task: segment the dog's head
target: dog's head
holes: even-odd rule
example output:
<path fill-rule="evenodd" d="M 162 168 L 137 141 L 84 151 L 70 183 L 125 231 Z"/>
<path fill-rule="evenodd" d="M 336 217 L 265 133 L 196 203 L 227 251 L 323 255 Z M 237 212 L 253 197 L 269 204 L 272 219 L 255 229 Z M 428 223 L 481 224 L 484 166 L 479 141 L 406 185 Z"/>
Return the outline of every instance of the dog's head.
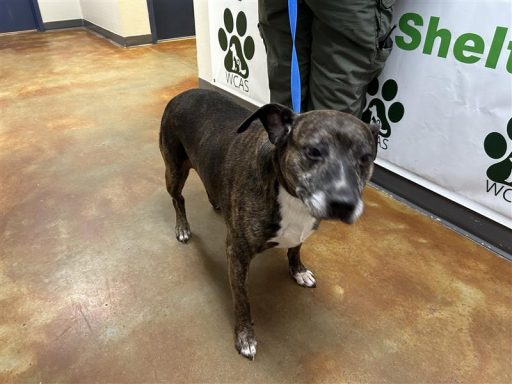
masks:
<path fill-rule="evenodd" d="M 238 127 L 238 132 L 242 132 L 248 128 L 254 120 L 260 120 L 268 134 L 270 142 L 275 145 L 276 155 L 276 162 L 281 182 L 287 191 L 301 199 L 308 208 L 312 216 L 319 219 L 339 219 L 346 223 L 353 223 L 358 219 L 364 209 L 361 194 L 364 186 L 371 176 L 377 151 L 378 126 L 368 125 L 351 115 L 342 112 L 323 110 L 313 111 L 301 114 L 295 114 L 287 107 L 277 104 L 267 104 L 257 110 Z"/>

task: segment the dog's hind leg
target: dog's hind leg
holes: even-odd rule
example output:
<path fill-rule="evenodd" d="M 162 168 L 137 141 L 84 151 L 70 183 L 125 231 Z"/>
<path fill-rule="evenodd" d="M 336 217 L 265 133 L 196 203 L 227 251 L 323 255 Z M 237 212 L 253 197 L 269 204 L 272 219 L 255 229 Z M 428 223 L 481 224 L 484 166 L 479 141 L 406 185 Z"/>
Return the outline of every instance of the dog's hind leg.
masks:
<path fill-rule="evenodd" d="M 189 168 L 177 170 L 167 166 L 165 175 L 167 190 L 171 196 L 176 214 L 176 225 L 175 229 L 176 233 L 176 239 L 181 242 L 185 243 L 191 238 L 191 230 L 186 216 L 185 201 L 181 193 L 185 182 L 189 172 Z"/>
<path fill-rule="evenodd" d="M 165 163 L 166 168 L 165 172 L 166 188 L 172 199 L 176 214 L 176 239 L 181 242 L 185 243 L 190 239 L 191 235 L 190 227 L 186 216 L 185 201 L 182 195 L 182 190 L 189 173 L 191 167 L 190 162 L 182 145 L 177 139 L 170 138 L 161 146 L 161 150 Z"/>
<path fill-rule="evenodd" d="M 300 257 L 300 250 L 302 243 L 296 247 L 288 249 L 289 271 L 290 274 L 298 284 L 304 287 L 312 288 L 316 287 L 316 281 L 314 276 L 312 272 L 305 267 L 302 263 Z"/>

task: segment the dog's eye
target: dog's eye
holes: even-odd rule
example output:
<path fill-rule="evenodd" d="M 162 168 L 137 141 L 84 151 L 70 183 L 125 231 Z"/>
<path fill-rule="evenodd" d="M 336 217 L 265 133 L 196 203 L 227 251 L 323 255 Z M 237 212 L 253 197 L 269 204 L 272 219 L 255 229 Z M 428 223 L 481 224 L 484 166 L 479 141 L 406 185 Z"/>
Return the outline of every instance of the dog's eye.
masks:
<path fill-rule="evenodd" d="M 364 166 L 368 165 L 373 159 L 373 156 L 370 154 L 365 154 L 360 157 L 360 164 Z"/>
<path fill-rule="evenodd" d="M 319 149 L 315 147 L 310 147 L 306 148 L 306 153 L 307 157 L 313 160 L 320 160 L 323 156 L 322 151 Z"/>

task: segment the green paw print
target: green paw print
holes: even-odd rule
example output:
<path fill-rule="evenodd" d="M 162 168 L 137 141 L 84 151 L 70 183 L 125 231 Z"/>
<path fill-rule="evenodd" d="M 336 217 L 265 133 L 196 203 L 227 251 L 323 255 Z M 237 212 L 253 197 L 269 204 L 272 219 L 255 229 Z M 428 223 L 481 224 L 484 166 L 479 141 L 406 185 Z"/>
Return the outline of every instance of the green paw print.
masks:
<path fill-rule="evenodd" d="M 484 141 L 484 148 L 487 155 L 493 159 L 502 160 L 490 166 L 487 170 L 487 177 L 494 182 L 505 184 L 512 187 L 512 151 L 507 154 L 509 150 L 507 140 L 503 135 L 497 132 L 492 132 L 487 135 Z M 509 139 L 512 140 L 512 117 L 507 124 L 507 134 Z"/>
<path fill-rule="evenodd" d="M 239 12 L 236 18 L 236 32 L 238 35 L 229 36 L 234 30 L 235 25 L 232 13 L 229 9 L 225 9 L 224 14 L 224 28 L 220 28 L 218 32 L 218 39 L 220 46 L 226 53 L 224 64 L 226 70 L 239 75 L 245 79 L 247 79 L 249 75 L 249 69 L 247 64 L 247 60 L 251 60 L 255 52 L 255 47 L 254 40 L 249 36 L 246 37 L 242 45 L 241 40 L 247 31 L 247 18 L 243 12 Z"/>
<path fill-rule="evenodd" d="M 388 110 L 386 112 L 386 104 L 380 98 L 374 97 L 369 103 L 362 116 L 362 120 L 368 123 L 372 122 L 377 124 L 380 128 L 379 135 L 386 139 L 391 136 L 391 127 L 389 122 L 396 123 L 400 121 L 403 117 L 405 112 L 403 104 L 399 102 L 395 102 L 390 105 Z M 382 85 L 381 96 L 383 100 L 390 102 L 398 95 L 398 86 L 395 80 L 389 79 Z M 379 90 L 379 82 L 376 77 L 368 86 L 367 92 L 371 97 L 376 96 Z"/>

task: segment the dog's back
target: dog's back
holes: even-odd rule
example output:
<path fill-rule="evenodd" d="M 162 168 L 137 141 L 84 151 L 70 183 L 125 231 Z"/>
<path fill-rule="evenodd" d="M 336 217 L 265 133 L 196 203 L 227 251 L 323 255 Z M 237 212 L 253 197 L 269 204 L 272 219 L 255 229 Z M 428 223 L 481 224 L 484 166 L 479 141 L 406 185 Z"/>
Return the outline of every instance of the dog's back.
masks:
<path fill-rule="evenodd" d="M 250 115 L 250 111 L 237 104 L 227 97 L 215 91 L 193 89 L 182 93 L 172 99 L 166 107 L 161 121 L 160 138 L 160 147 L 168 172 L 178 173 L 171 179 L 185 179 L 189 168 L 194 168 L 199 175 L 208 193 L 213 205 L 219 205 L 217 196 L 223 185 L 222 173 L 224 166 L 224 160 L 233 142 L 240 139 L 240 135 L 236 135 L 238 126 Z"/>
<path fill-rule="evenodd" d="M 236 128 L 251 112 L 243 108 L 227 97 L 217 92 L 198 89 L 193 89 L 177 95 L 168 103 L 162 118 L 160 136 L 160 146 L 174 137 L 182 144 L 194 168 L 202 168 L 211 162 L 218 163 L 226 152 L 225 148 L 236 136 Z M 198 151 L 201 155 L 197 156 Z"/>

